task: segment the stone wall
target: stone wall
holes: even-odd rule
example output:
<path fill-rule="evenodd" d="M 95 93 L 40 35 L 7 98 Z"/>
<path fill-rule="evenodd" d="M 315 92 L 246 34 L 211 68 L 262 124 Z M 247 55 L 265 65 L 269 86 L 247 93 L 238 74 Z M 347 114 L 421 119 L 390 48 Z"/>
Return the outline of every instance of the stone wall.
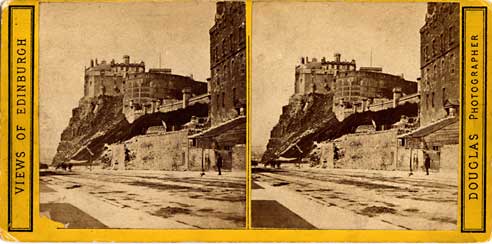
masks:
<path fill-rule="evenodd" d="M 320 163 L 323 169 L 324 168 L 334 168 L 334 143 L 332 142 L 324 142 L 318 144 L 320 156 Z"/>
<path fill-rule="evenodd" d="M 206 171 L 213 170 L 215 166 L 215 159 L 213 154 L 213 150 L 209 149 L 205 149 L 194 147 L 190 147 L 188 151 L 188 170 L 195 171 L 201 171 L 202 169 L 202 161 L 203 163 L 203 170 Z"/>
<path fill-rule="evenodd" d="M 440 157 L 441 155 L 440 162 L 441 170 L 444 171 L 448 171 L 457 172 L 457 170 L 459 163 L 459 159 L 460 149 L 459 144 L 454 144 L 452 145 L 446 145 L 442 146 Z"/>
<path fill-rule="evenodd" d="M 125 161 L 125 148 L 124 144 L 121 144 L 117 143 L 119 144 L 114 144 L 110 145 L 111 155 L 112 156 L 111 160 L 111 164 L 110 169 L 119 170 L 124 170 L 126 166 Z"/>
<path fill-rule="evenodd" d="M 377 170 L 392 170 L 396 168 L 394 161 L 397 143 L 396 136 L 397 130 L 390 130 L 386 131 L 380 131 L 368 134 L 348 134 L 334 141 L 334 145 L 338 148 L 338 155 L 339 159 L 333 161 L 333 167 L 336 168 L 372 169 Z M 329 160 L 326 160 L 329 166 Z"/>
<path fill-rule="evenodd" d="M 137 169 L 160 170 L 186 170 L 186 158 L 188 138 L 188 130 L 181 130 L 159 135 L 147 135 L 135 137 L 125 143 L 133 157 L 131 161 L 127 162 L 126 169 Z"/>
<path fill-rule="evenodd" d="M 239 145 L 235 145 L 232 149 L 232 170 L 245 170 L 246 168 L 246 163 L 245 165 L 246 159 L 245 160 L 246 155 L 245 144 L 237 144 Z"/>

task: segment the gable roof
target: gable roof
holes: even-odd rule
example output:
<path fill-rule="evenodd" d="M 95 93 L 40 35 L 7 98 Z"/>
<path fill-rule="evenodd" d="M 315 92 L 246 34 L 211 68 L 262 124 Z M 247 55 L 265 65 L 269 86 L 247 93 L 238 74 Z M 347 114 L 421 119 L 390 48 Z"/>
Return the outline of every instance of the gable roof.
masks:
<path fill-rule="evenodd" d="M 405 134 L 399 135 L 398 138 L 405 138 L 409 137 L 414 138 L 418 138 L 426 136 L 447 126 L 459 121 L 458 117 L 447 117 L 442 119 L 422 127 L 420 127 L 413 131 Z"/>

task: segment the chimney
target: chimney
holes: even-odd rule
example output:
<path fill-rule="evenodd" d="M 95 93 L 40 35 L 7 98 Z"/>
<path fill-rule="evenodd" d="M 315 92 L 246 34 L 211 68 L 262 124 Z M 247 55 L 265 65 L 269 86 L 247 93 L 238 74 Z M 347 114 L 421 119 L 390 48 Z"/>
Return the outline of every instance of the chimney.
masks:
<path fill-rule="evenodd" d="M 90 67 L 94 67 L 94 61 L 92 58 L 90 61 Z"/>
<path fill-rule="evenodd" d="M 301 57 L 301 64 L 305 64 L 305 58 L 303 57 Z"/>
<path fill-rule="evenodd" d="M 96 57 L 95 62 L 96 67 L 98 65 L 98 61 Z"/>
<path fill-rule="evenodd" d="M 191 97 L 191 89 L 189 88 L 184 88 L 182 91 L 182 96 L 183 108 L 186 108 L 188 106 L 188 102 Z"/>
<path fill-rule="evenodd" d="M 124 55 L 123 58 L 125 64 L 129 64 L 130 62 L 130 56 L 128 55 Z"/>
<path fill-rule="evenodd" d="M 340 62 L 341 58 L 341 54 L 340 53 L 336 53 L 334 54 L 335 60 L 335 62 Z"/>
<path fill-rule="evenodd" d="M 366 107 L 368 107 L 367 104 L 368 99 L 364 97 L 363 99 L 362 97 L 362 112 L 364 112 L 369 109 Z"/>
<path fill-rule="evenodd" d="M 398 105 L 400 99 L 402 95 L 402 91 L 401 88 L 397 87 L 398 88 L 393 88 L 393 108 L 396 108 Z"/>

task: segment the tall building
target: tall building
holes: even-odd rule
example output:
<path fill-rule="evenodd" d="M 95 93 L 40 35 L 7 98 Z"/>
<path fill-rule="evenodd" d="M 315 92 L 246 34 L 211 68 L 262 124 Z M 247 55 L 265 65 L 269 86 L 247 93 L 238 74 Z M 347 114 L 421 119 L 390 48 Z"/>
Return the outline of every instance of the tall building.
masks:
<path fill-rule="evenodd" d="M 315 58 L 309 59 L 309 57 L 301 57 L 301 64 L 296 66 L 295 71 L 295 94 L 299 94 L 320 93 L 325 94 L 332 90 L 334 78 L 338 71 L 352 71 L 356 69 L 356 65 L 355 60 L 347 61 L 341 61 L 341 54 L 335 52 L 334 56 L 335 60 L 329 61 L 324 57 L 319 61 Z"/>
<path fill-rule="evenodd" d="M 216 125 L 234 118 L 245 113 L 246 103 L 246 54 L 245 25 L 245 2 L 231 2 L 217 2 L 216 6 L 215 25 L 209 30 L 210 38 L 210 49 L 211 77 L 209 81 L 209 86 L 211 98 L 210 114 L 212 126 Z"/>
<path fill-rule="evenodd" d="M 421 78 L 420 91 L 421 95 L 420 118 L 421 127 L 447 116 L 450 112 L 454 113 L 456 108 L 459 104 L 460 89 L 459 84 L 459 12 L 460 10 L 459 3 L 428 3 L 428 7 L 424 26 L 420 29 L 421 45 Z"/>
<path fill-rule="evenodd" d="M 122 95 L 123 91 L 124 81 L 128 74 L 141 73 L 145 72 L 145 64 L 142 60 L 140 63 L 130 63 L 130 57 L 126 54 L 123 58 L 123 63 L 116 63 L 114 59 L 108 63 L 104 60 L 99 63 L 97 59 L 90 61 L 90 66 L 85 69 L 84 97 L 96 97 L 100 95 L 108 95 L 113 96 L 118 95 Z"/>

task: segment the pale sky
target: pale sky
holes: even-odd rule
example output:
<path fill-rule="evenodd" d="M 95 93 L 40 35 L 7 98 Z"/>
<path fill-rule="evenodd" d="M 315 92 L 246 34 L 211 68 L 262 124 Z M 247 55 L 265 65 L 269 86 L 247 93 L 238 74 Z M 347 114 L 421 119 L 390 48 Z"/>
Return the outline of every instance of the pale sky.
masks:
<path fill-rule="evenodd" d="M 40 3 L 39 50 L 39 93 L 40 155 L 42 162 L 50 163 L 58 145 L 61 133 L 68 124 L 72 109 L 77 107 L 79 99 L 83 96 L 84 66 L 89 66 L 90 59 L 107 60 L 114 58 L 116 62 L 122 62 L 123 55 L 130 55 L 131 62 L 145 61 L 146 69 L 158 67 L 160 53 L 162 67 L 172 68 L 173 73 L 184 75 L 192 74 L 196 80 L 205 81 L 210 76 L 209 45 L 209 30 L 214 23 L 215 1 L 190 1 L 177 3 L 166 2 L 154 3 Z"/>
<path fill-rule="evenodd" d="M 415 81 L 420 75 L 419 65 L 420 61 L 420 38 L 419 29 L 424 25 L 426 9 L 426 3 L 376 3 L 290 2 L 262 2 L 253 4 L 252 61 L 252 143 L 253 149 L 264 149 L 269 138 L 271 129 L 278 122 L 281 111 L 281 107 L 288 104 L 288 99 L 294 92 L 294 84 L 295 66 L 302 56 L 316 57 L 319 61 L 323 55 L 329 60 L 333 60 L 333 54 L 337 52 L 341 53 L 342 60 L 349 60 L 355 59 L 358 67 L 370 65 L 370 54 L 372 49 L 372 57 L 373 66 L 382 66 L 384 72 L 398 75 L 403 73 L 406 79 Z"/>

